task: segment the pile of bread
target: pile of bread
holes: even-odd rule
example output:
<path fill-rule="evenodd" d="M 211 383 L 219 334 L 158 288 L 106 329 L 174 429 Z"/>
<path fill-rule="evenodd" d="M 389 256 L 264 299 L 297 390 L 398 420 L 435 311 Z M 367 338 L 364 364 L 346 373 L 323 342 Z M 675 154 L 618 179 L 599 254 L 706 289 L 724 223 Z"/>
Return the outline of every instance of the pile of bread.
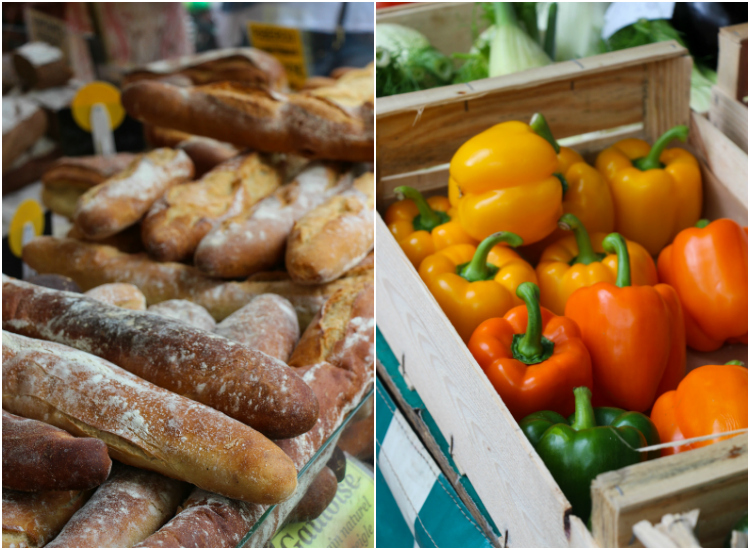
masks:
<path fill-rule="evenodd" d="M 372 387 L 374 354 L 373 238 L 373 176 L 366 163 L 372 161 L 372 69 L 346 71 L 329 85 L 294 94 L 277 91 L 269 84 L 225 82 L 178 87 L 160 79 L 139 78 L 122 92 L 127 113 L 146 122 L 152 135 L 185 137 L 172 147 L 158 147 L 144 154 L 62 160 L 44 176 L 44 202 L 54 211 L 72 218 L 72 229 L 66 238 L 40 237 L 25 245 L 22 259 L 39 274 L 27 282 L 3 276 L 3 546 L 28 547 L 235 547 L 271 504 L 279 504 L 263 526 L 270 536 L 286 517 L 308 520 L 332 500 L 341 469 L 327 467 L 298 485 L 298 474 Z M 279 65 L 259 67 L 270 75 L 278 73 Z"/>

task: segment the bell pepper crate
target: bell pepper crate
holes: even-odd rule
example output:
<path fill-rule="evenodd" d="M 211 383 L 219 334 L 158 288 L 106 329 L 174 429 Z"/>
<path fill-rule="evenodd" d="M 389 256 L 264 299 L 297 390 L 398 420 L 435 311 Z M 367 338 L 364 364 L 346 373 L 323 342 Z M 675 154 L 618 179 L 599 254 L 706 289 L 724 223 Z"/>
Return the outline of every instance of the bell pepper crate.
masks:
<path fill-rule="evenodd" d="M 592 486 L 592 531 L 570 511 L 572 507 L 511 414 L 379 216 L 376 223 L 378 249 L 377 290 L 378 325 L 396 356 L 401 358 L 405 376 L 419 393 L 447 440 L 453 440 L 452 457 L 473 484 L 499 531 L 507 534 L 506 546 L 609 547 L 638 545 L 631 527 L 644 518 L 656 524 L 665 513 L 680 513 L 700 508 L 698 534 L 703 545 L 720 546 L 726 534 L 747 508 L 748 437 L 746 433 L 709 446 L 645 462 L 598 476 Z M 738 148 L 715 146 L 728 140 L 706 118 L 690 113 L 689 90 L 692 61 L 687 51 L 675 42 L 664 42 L 540 68 L 512 75 L 377 99 L 377 207 L 381 215 L 395 199 L 393 188 L 407 184 L 428 195 L 447 191 L 448 165 L 454 153 L 467 139 L 507 119 L 528 121 L 534 112 L 543 112 L 560 144 L 572 146 L 589 160 L 600 151 L 625 137 L 640 137 L 652 143 L 666 130 L 678 124 L 690 125 L 689 141 L 684 147 L 698 156 L 703 178 L 703 218 L 726 217 L 747 225 L 747 159 L 738 158 Z M 688 370 L 706 364 L 719 364 L 734 359 L 747 360 L 747 345 L 728 345 L 711 353 L 687 352 Z"/>
<path fill-rule="evenodd" d="M 748 23 L 721 28 L 719 32 L 719 57 L 717 73 L 717 84 L 712 87 L 712 102 L 708 116 L 710 121 L 747 154 L 748 148 L 748 107 L 746 98 L 748 94 Z"/>

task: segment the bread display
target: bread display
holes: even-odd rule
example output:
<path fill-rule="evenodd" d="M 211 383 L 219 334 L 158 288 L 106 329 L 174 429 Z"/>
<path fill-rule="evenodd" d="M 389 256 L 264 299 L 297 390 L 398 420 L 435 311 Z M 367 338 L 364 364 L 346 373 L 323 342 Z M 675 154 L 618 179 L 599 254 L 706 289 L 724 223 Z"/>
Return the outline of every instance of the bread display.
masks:
<path fill-rule="evenodd" d="M 66 491 L 24 492 L 3 489 L 2 494 L 2 548 L 41 548 L 54 538 L 71 517 L 86 501 L 92 491 Z"/>
<path fill-rule="evenodd" d="M 373 83 L 373 72 L 369 70 L 369 95 L 362 93 L 365 88 L 357 78 L 348 82 L 340 79 L 332 86 L 294 94 L 284 94 L 263 88 L 232 82 L 226 82 L 183 88 L 155 81 L 141 81 L 128 86 L 122 93 L 122 103 L 129 115 L 142 122 L 225 141 L 237 146 L 260 151 L 293 153 L 317 159 L 363 162 L 374 160 L 374 113 L 372 97 Z"/>
<path fill-rule="evenodd" d="M 142 239 L 150 255 L 159 261 L 177 261 L 191 257 L 199 243 L 211 229 L 225 219 L 241 214 L 276 190 L 282 184 L 282 175 L 279 169 L 263 156 L 254 153 L 233 158 L 219 165 L 195 182 L 171 188 L 152 206 L 142 223 Z"/>
<path fill-rule="evenodd" d="M 156 473 L 116 464 L 110 477 L 72 517 L 54 540 L 46 546 L 52 548 L 129 548 L 140 542 L 153 533 L 173 516 L 178 506 L 187 494 L 189 486 L 183 482 L 168 478 Z"/>
<path fill-rule="evenodd" d="M 298 341 L 300 332 L 297 315 L 291 303 L 283 297 L 273 294 L 263 294 L 254 298 L 247 304 L 226 318 L 217 325 L 215 330 L 216 334 L 263 352 L 284 362 L 288 360 Z"/>
<path fill-rule="evenodd" d="M 293 437 L 309 430 L 317 420 L 318 406 L 314 394 L 295 372 L 284 363 L 261 352 L 162 316 L 111 306 L 82 295 L 48 289 L 3 277 L 3 329 L 34 338 L 43 338 L 92 353 L 168 390 L 205 404 L 249 425 L 272 438 Z"/>
<path fill-rule="evenodd" d="M 272 195 L 261 201 L 254 209 L 226 219 L 207 234 L 196 248 L 194 260 L 196 267 L 210 276 L 226 278 L 244 277 L 273 267 L 283 259 L 286 242 L 296 220 L 334 194 L 349 187 L 352 182 L 351 173 L 342 171 L 340 166 L 315 163 L 307 167 L 290 183 L 283 186 Z"/>
<path fill-rule="evenodd" d="M 94 288 L 86 292 L 85 295 L 107 304 L 138 311 L 142 311 L 146 309 L 146 299 L 142 292 L 134 285 L 127 283 L 109 283 Z"/>
<path fill-rule="evenodd" d="M 112 464 L 107 452 L 107 447 L 101 440 L 87 437 L 75 437 L 64 431 L 45 423 L 11 414 L 2 410 L 2 436 L 3 488 L 27 492 L 83 490 L 94 488 L 104 482 L 109 474 Z"/>
<path fill-rule="evenodd" d="M 193 176 L 194 168 L 191 160 L 183 151 L 164 148 L 152 151 L 136 159 L 123 171 L 87 191 L 79 198 L 74 215 L 74 224 L 86 238 L 97 240 L 111 236 L 136 223 L 143 217 L 155 201 L 169 188 L 189 180 Z"/>
<path fill-rule="evenodd" d="M 110 156 L 64 157 L 58 160 L 42 177 L 43 188 L 41 197 L 44 205 L 55 213 L 71 219 L 74 214 L 77 202 L 81 195 L 91 188 L 114 176 L 128 167 L 137 156 L 130 153 L 119 153 Z"/>
<path fill-rule="evenodd" d="M 374 180 L 372 172 L 368 172 L 355 180 L 352 188 L 330 198 L 324 203 L 310 211 L 297 221 L 287 241 L 286 250 L 286 267 L 292 279 L 296 282 L 312 284 L 326 283 L 339 278 L 342 274 L 362 260 L 374 247 Z"/>
<path fill-rule="evenodd" d="M 215 410 L 156 386 L 96 356 L 59 344 L 26 337 L 3 331 L 3 406 L 10 412 L 30 418 L 42 419 L 75 435 L 96 437 L 106 442 L 111 457 L 125 463 L 154 471 L 236 499 L 267 504 L 283 501 L 291 496 L 296 486 L 296 471 L 293 463 L 278 447 L 255 430 Z"/>

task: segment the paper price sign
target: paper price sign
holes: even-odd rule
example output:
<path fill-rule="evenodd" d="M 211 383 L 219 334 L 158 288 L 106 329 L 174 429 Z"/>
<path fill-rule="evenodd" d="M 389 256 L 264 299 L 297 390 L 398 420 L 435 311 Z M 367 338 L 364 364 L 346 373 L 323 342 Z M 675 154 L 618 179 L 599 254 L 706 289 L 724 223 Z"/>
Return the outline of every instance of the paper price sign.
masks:
<path fill-rule="evenodd" d="M 294 88 L 299 88 L 303 86 L 307 78 L 307 73 L 303 43 L 300 31 L 296 29 L 262 23 L 248 22 L 248 32 L 253 47 L 265 51 L 276 58 L 285 68 L 290 85 Z"/>

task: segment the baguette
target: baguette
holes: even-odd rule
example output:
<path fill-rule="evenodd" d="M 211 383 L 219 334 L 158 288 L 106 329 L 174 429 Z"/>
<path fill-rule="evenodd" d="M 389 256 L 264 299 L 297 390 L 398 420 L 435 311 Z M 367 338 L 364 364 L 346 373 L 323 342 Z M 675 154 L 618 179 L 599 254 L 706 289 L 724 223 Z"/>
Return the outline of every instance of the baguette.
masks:
<path fill-rule="evenodd" d="M 186 483 L 171 479 L 155 473 L 118 464 L 113 470 L 112 475 L 72 517 L 53 541 L 46 546 L 52 548 L 129 548 L 145 539 L 159 528 L 174 515 L 178 506 L 187 495 L 189 487 Z"/>
<path fill-rule="evenodd" d="M 146 310 L 146 299 L 142 292 L 134 285 L 127 283 L 109 283 L 93 288 L 84 294 L 103 303 L 137 311 L 142 311 Z"/>
<path fill-rule="evenodd" d="M 198 136 L 191 136 L 176 145 L 176 148 L 184 151 L 191 159 L 195 167 L 195 177 L 201 177 L 222 163 L 227 161 L 239 155 L 241 151 L 230 144 L 209 138 Z"/>
<path fill-rule="evenodd" d="M 62 491 L 91 489 L 103 483 L 109 474 L 112 464 L 107 452 L 107 447 L 101 440 L 90 438 L 77 438 L 64 431 L 45 423 L 14 415 L 2 410 L 2 438 L 3 488 L 24 491 Z"/>
<path fill-rule="evenodd" d="M 372 250 L 374 243 L 374 185 L 373 174 L 368 172 L 354 182 L 353 188 L 331 198 L 305 215 L 296 222 L 287 242 L 286 253 L 286 268 L 294 282 L 310 284 L 319 284 L 333 281 L 359 262 Z"/>
<path fill-rule="evenodd" d="M 284 363 L 263 353 L 165 317 L 104 304 L 83 295 L 47 289 L 4 277 L 3 284 L 3 329 L 34 338 L 42 338 L 83 350 L 103 358 L 157 385 L 214 408 L 244 423 L 273 438 L 293 437 L 310 429 L 317 419 L 318 405 L 312 390 Z"/>
<path fill-rule="evenodd" d="M 135 224 L 118 233 L 106 238 L 98 240 L 92 240 L 87 238 L 75 225 L 71 226 L 66 236 L 68 238 L 90 243 L 95 243 L 99 245 L 104 245 L 111 246 L 122 252 L 130 254 L 134 254 L 146 251 L 141 238 L 141 229 L 140 224 Z"/>
<path fill-rule="evenodd" d="M 34 275 L 24 280 L 29 283 L 48 288 L 78 293 L 82 293 L 82 290 L 78 284 L 72 279 L 61 275 L 51 274 L 44 274 L 40 275 Z"/>
<path fill-rule="evenodd" d="M 245 535 L 267 510 L 266 506 L 240 502 L 197 489 L 190 495 L 182 510 L 160 530 L 137 546 L 142 547 L 216 547 L 223 548 L 236 547 Z M 315 428 L 300 436 L 277 442 L 293 461 L 298 470 L 310 461 L 320 447 L 334 432 L 343 421 L 350 410 L 356 406 L 372 382 L 372 372 L 364 378 L 325 363 L 306 368 L 303 377 L 314 391 L 321 405 L 321 413 Z M 299 498 L 291 498 L 276 508 L 277 513 L 265 519 L 263 528 L 269 539 L 296 505 L 307 488 L 301 486 L 297 488 Z M 310 482 L 309 475 L 299 480 Z"/>
<path fill-rule="evenodd" d="M 125 254 L 112 247 L 70 239 L 41 236 L 28 243 L 23 250 L 23 261 L 40 273 L 54 273 L 71 277 L 84 291 L 109 282 L 129 282 L 139 287 L 150 305 L 174 299 L 186 299 L 202 306 L 219 322 L 248 303 L 256 296 L 267 293 L 278 294 L 288 299 L 297 311 L 300 328 L 304 329 L 330 296 L 338 289 L 359 287 L 365 282 L 373 280 L 373 257 L 369 256 L 338 280 L 324 285 L 302 285 L 292 282 L 286 274 L 257 274 L 246 281 L 228 282 L 208 277 L 192 267 L 179 263 L 158 263 L 143 254 Z"/>
<path fill-rule="evenodd" d="M 71 517 L 86 501 L 92 491 L 51 491 L 30 493 L 3 489 L 2 494 L 2 548 L 40 548 L 55 537 Z"/>
<path fill-rule="evenodd" d="M 251 428 L 219 412 L 154 385 L 96 356 L 55 343 L 38 340 L 3 331 L 3 406 L 15 414 L 46 421 L 75 435 L 96 437 L 106 442 L 111 457 L 127 464 L 158 472 L 237 499 L 268 504 L 280 502 L 290 497 L 296 486 L 296 471 L 292 462 L 276 445 Z"/>
<path fill-rule="evenodd" d="M 177 261 L 191 257 L 203 237 L 217 224 L 225 219 L 242 213 L 276 190 L 282 184 L 282 176 L 278 169 L 262 156 L 254 153 L 231 159 L 215 168 L 198 181 L 171 188 L 152 206 L 142 223 L 142 239 L 150 255 L 160 261 Z"/>
<path fill-rule="evenodd" d="M 336 496 L 338 485 L 336 476 L 330 468 L 325 466 L 318 474 L 309 486 L 307 491 L 286 519 L 286 523 L 308 522 L 318 518 L 326 509 Z"/>
<path fill-rule="evenodd" d="M 300 332 L 299 325 L 296 313 L 290 302 L 281 296 L 270 294 L 263 294 L 252 299 L 250 303 L 235 312 L 216 326 L 215 332 L 219 335 L 265 353 L 282 361 L 287 362 L 299 338 Z"/>
<path fill-rule="evenodd" d="M 272 195 L 264 199 L 252 210 L 229 218 L 206 234 L 196 249 L 194 260 L 196 267 L 210 276 L 226 278 L 246 277 L 277 265 L 283 258 L 286 241 L 296 220 L 334 194 L 350 186 L 352 181 L 350 172 L 342 174 L 338 166 L 314 163 L 303 170 L 292 183 L 286 184 Z"/>
<path fill-rule="evenodd" d="M 207 310 L 199 305 L 186 300 L 175 299 L 152 305 L 148 308 L 148 312 L 170 318 L 184 323 L 195 328 L 211 332 L 216 329 L 216 323 Z"/>
<path fill-rule="evenodd" d="M 72 219 L 78 199 L 88 190 L 127 168 L 137 156 L 130 153 L 119 153 L 111 156 L 68 157 L 60 158 L 42 177 L 43 186 L 41 196 L 43 204 L 55 213 Z"/>
<path fill-rule="evenodd" d="M 233 82 L 225 82 L 181 89 L 161 82 L 143 81 L 127 87 L 122 94 L 122 103 L 129 115 L 145 123 L 221 140 L 257 151 L 295 153 L 309 158 L 348 161 L 370 161 L 374 159 L 374 110 L 372 101 L 338 101 L 340 97 L 328 98 L 319 88 L 313 91 L 286 95 L 269 90 Z"/>
<path fill-rule="evenodd" d="M 155 201 L 169 188 L 191 179 L 194 172 L 192 161 L 183 151 L 164 148 L 152 151 L 133 161 L 128 168 L 87 191 L 79 198 L 74 215 L 74 225 L 88 239 L 99 240 L 111 236 L 136 223 L 144 216 Z"/>

